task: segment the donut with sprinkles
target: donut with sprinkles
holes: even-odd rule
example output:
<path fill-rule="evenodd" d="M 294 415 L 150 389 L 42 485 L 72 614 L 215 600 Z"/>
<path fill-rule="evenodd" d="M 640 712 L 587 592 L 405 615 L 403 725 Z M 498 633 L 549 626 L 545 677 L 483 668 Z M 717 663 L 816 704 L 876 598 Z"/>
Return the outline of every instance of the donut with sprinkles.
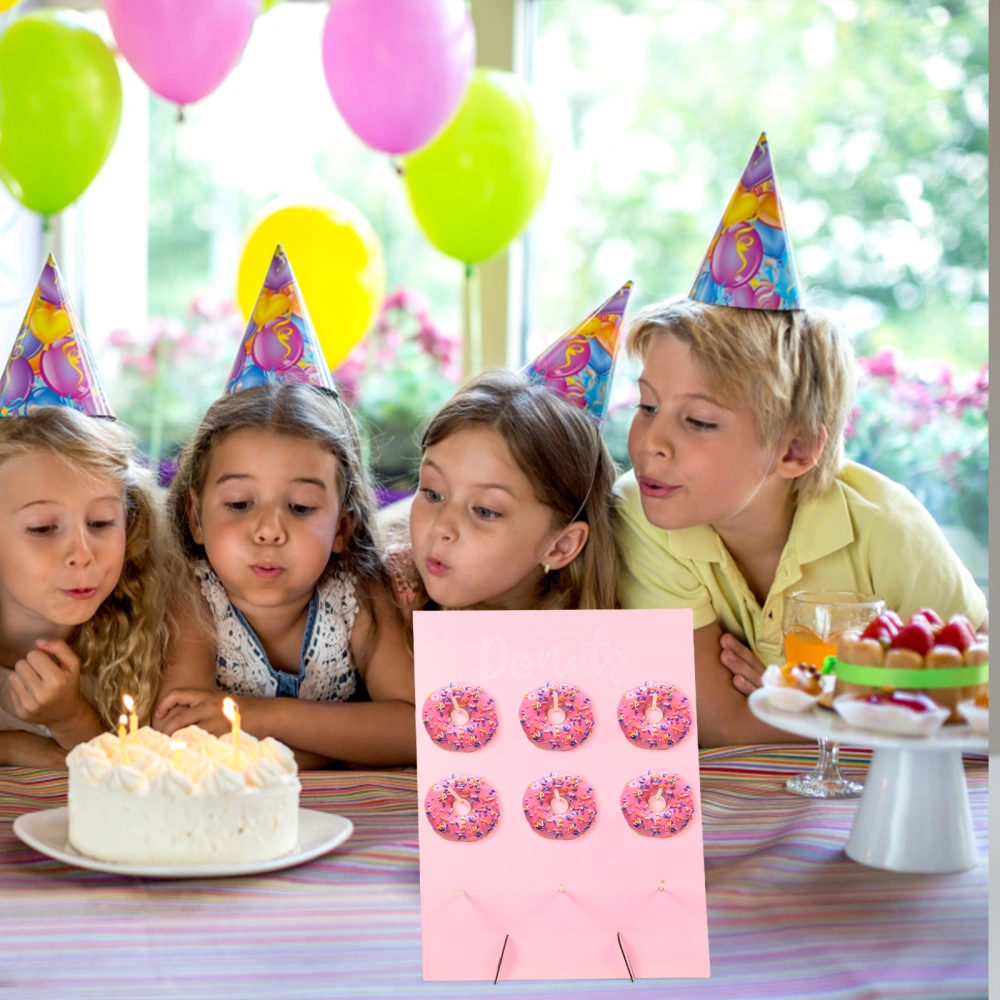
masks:
<path fill-rule="evenodd" d="M 480 687 L 473 685 L 450 683 L 428 695 L 422 708 L 422 719 L 425 729 L 432 740 L 443 749 L 452 752 L 472 752 L 482 749 L 493 738 L 498 726 L 498 718 L 494 699 Z"/>
<path fill-rule="evenodd" d="M 625 692 L 618 704 L 618 722 L 626 738 L 635 745 L 647 749 L 666 749 L 676 745 L 687 735 L 692 723 L 692 715 L 688 698 L 672 685 L 650 682 L 645 682 Z"/>
<path fill-rule="evenodd" d="M 472 775 L 453 774 L 432 785 L 425 798 L 424 805 L 425 814 L 435 832 L 444 839 L 459 842 L 473 843 L 483 840 L 495 828 L 500 816 L 497 789 L 483 779 Z"/>
<path fill-rule="evenodd" d="M 568 751 L 583 745 L 594 727 L 594 714 L 591 700 L 578 686 L 547 682 L 528 692 L 521 701 L 519 709 L 519 720 L 524 733 L 533 744 L 542 749 L 557 751 Z"/>
<path fill-rule="evenodd" d="M 624 787 L 620 797 L 621 810 L 630 828 L 638 834 L 648 837 L 671 837 L 681 832 L 689 824 L 694 812 L 694 794 L 690 785 L 677 774 L 650 770 L 629 780 Z"/>
<path fill-rule="evenodd" d="M 590 829 L 597 816 L 596 796 L 593 787 L 581 776 L 557 772 L 552 772 L 528 784 L 522 800 L 523 812 L 532 830 L 540 836 L 548 839 L 565 841 L 578 839 Z"/>

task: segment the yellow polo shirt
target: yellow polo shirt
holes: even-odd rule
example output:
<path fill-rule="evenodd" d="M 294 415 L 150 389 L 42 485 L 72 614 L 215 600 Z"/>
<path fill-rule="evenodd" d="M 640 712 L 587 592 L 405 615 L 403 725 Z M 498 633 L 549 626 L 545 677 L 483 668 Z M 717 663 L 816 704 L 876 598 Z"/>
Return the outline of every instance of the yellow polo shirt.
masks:
<path fill-rule="evenodd" d="M 985 597 L 946 540 L 936 522 L 906 488 L 864 466 L 848 462 L 825 495 L 800 502 L 769 593 L 762 608 L 714 528 L 704 525 L 670 531 L 652 527 L 643 514 L 638 485 L 632 472 L 625 473 L 616 484 L 623 566 L 620 588 L 624 608 L 691 608 L 696 630 L 718 619 L 721 629 L 746 643 L 764 663 L 782 662 L 782 617 L 786 596 L 798 590 L 841 590 L 876 594 L 905 620 L 922 607 L 934 608 L 944 620 L 963 612 L 977 628 L 987 614 Z"/>

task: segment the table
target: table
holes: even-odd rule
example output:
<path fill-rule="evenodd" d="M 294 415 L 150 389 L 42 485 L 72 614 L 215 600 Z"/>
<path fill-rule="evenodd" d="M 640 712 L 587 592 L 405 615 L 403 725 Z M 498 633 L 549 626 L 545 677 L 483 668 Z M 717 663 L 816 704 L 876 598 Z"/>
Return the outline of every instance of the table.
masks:
<path fill-rule="evenodd" d="M 707 980 L 570 981 L 553 983 L 423 983 L 421 978 L 417 844 L 417 789 L 414 771 L 303 773 L 303 807 L 341 812 L 355 823 L 356 835 L 334 854 L 287 872 L 228 880 L 158 881 L 99 874 L 62 865 L 19 843 L 10 829 L 17 814 L 65 804 L 66 773 L 0 767 L 0 997 L 54 1000 L 283 998 L 353 997 L 571 996 L 738 1000 L 820 997 L 838 1000 L 986 997 L 987 987 L 987 762 L 984 756 L 965 759 L 980 864 L 972 871 L 950 875 L 907 875 L 856 865 L 843 853 L 858 801 L 801 799 L 783 791 L 785 778 L 816 763 L 814 747 L 766 746 L 703 751 L 700 760 L 713 978 Z M 845 748 L 840 755 L 847 770 L 866 768 L 870 752 Z"/>

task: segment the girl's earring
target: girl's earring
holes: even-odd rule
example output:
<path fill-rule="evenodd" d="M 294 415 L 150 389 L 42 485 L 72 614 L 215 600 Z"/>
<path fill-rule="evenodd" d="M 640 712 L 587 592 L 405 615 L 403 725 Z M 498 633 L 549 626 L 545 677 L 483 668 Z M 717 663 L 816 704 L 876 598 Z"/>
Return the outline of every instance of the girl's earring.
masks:
<path fill-rule="evenodd" d="M 550 564 L 543 564 L 544 575 L 548 575 L 550 571 Z"/>

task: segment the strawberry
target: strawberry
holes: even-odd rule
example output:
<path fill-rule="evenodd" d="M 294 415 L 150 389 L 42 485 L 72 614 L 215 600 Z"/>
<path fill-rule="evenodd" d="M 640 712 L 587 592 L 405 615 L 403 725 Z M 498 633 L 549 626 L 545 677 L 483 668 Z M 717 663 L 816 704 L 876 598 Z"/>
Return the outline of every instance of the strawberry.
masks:
<path fill-rule="evenodd" d="M 935 631 L 941 628 L 944 624 L 942 619 L 933 609 L 927 608 L 922 608 L 917 614 L 922 615 L 930 624 Z"/>
<path fill-rule="evenodd" d="M 895 610 L 888 609 L 879 616 L 880 618 L 893 623 L 895 627 L 896 632 L 903 627 L 903 621 Z"/>
<path fill-rule="evenodd" d="M 887 647 L 892 638 L 902 627 L 902 623 L 894 612 L 885 612 L 870 622 L 862 634 L 861 638 L 868 638 L 877 640 Z"/>
<path fill-rule="evenodd" d="M 963 653 L 976 641 L 976 636 L 969 622 L 964 616 L 956 615 L 951 618 L 948 623 L 938 633 L 936 637 L 936 644 L 954 647 Z"/>
<path fill-rule="evenodd" d="M 935 635 L 928 621 L 919 614 L 915 614 L 908 625 L 904 626 L 892 639 L 891 648 L 896 649 L 909 649 L 924 658 L 935 644 Z"/>

